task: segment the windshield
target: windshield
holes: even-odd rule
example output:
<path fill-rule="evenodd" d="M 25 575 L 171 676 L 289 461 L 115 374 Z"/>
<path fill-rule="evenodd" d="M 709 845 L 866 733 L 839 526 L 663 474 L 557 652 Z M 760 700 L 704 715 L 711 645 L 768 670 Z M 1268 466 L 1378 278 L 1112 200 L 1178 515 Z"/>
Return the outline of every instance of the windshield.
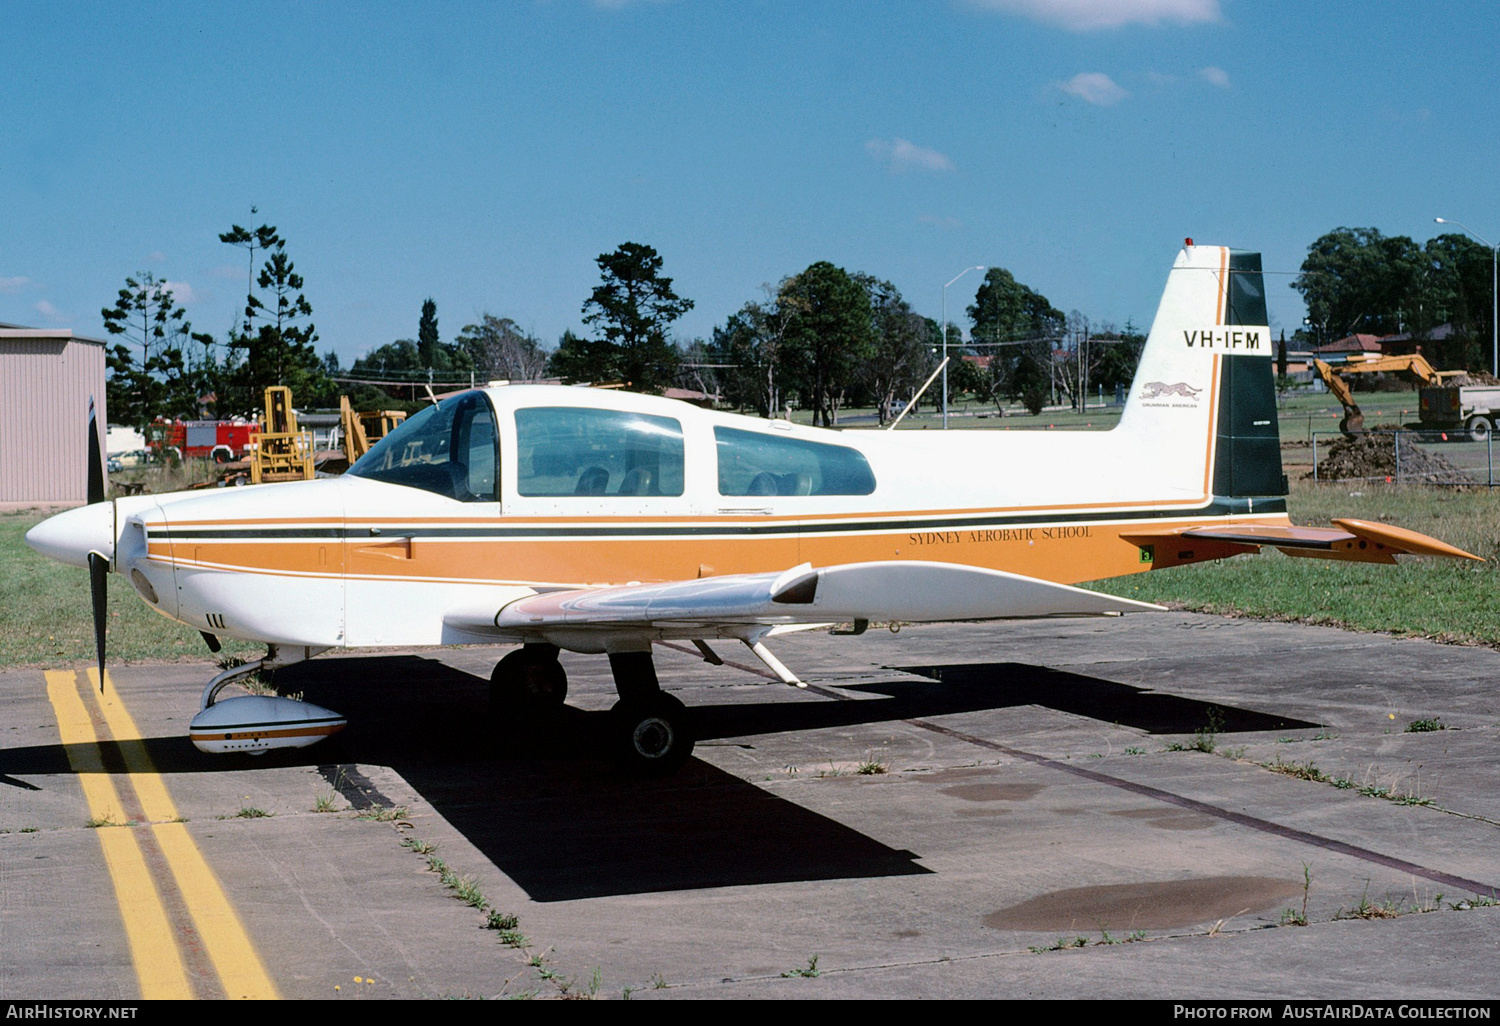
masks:
<path fill-rule="evenodd" d="M 419 412 L 373 446 L 349 471 L 350 475 L 423 490 L 461 501 L 497 502 L 498 461 L 497 438 L 493 409 L 483 392 L 474 391 L 461 394 Z"/>

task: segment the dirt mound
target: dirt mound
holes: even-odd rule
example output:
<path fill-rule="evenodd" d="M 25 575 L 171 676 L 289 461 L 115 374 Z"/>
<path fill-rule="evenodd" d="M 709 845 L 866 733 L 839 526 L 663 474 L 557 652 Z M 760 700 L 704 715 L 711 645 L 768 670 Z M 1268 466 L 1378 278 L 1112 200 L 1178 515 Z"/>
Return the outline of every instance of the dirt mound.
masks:
<path fill-rule="evenodd" d="M 1342 438 L 1331 445 L 1325 453 L 1320 453 L 1316 476 L 1322 480 L 1374 480 L 1396 479 L 1398 470 L 1395 438 L 1400 437 L 1399 478 L 1403 481 L 1442 484 L 1473 484 L 1473 479 L 1445 459 L 1432 453 L 1410 441 L 1404 434 L 1399 436 L 1387 433 L 1368 433 L 1355 438 Z M 1310 472 L 1305 477 L 1311 478 L 1315 475 Z"/>
<path fill-rule="evenodd" d="M 1445 387 L 1492 386 L 1500 385 L 1500 380 L 1490 373 L 1482 371 L 1472 371 L 1460 376 L 1451 378 L 1444 382 Z"/>

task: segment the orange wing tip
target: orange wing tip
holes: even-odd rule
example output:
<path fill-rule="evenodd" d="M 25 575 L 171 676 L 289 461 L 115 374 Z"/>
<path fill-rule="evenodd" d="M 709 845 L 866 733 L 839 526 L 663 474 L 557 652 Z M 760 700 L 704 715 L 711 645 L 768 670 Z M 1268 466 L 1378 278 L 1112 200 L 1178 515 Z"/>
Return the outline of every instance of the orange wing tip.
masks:
<path fill-rule="evenodd" d="M 1466 559 L 1483 562 L 1483 558 L 1423 534 L 1395 526 L 1352 519 L 1334 519 L 1332 523 L 1357 537 L 1368 540 L 1400 553 Z"/>

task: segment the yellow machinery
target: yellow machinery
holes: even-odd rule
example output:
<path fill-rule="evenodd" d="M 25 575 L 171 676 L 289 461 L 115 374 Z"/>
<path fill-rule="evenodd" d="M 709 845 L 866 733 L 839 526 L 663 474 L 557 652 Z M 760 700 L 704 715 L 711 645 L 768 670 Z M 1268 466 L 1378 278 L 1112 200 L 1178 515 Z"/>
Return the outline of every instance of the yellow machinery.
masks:
<path fill-rule="evenodd" d="M 343 447 L 350 467 L 373 445 L 406 419 L 406 412 L 386 410 L 362 413 L 354 413 L 347 396 L 341 396 L 340 403 L 341 424 L 343 437 Z"/>
<path fill-rule="evenodd" d="M 250 458 L 250 477 L 253 484 L 313 479 L 315 475 L 313 457 L 313 437 L 311 431 L 299 430 L 289 386 L 270 386 L 264 391 L 265 411 L 257 446 Z"/>
<path fill-rule="evenodd" d="M 1465 371 L 1436 371 L 1420 353 L 1395 356 L 1364 354 L 1351 357 L 1348 362 L 1335 366 L 1320 360 L 1313 360 L 1317 371 L 1329 390 L 1343 405 L 1345 414 L 1340 423 L 1340 429 L 1346 436 L 1353 437 L 1363 433 L 1363 414 L 1353 398 L 1352 392 L 1343 375 L 1388 372 L 1408 372 L 1430 386 L 1442 385 L 1450 378 L 1465 375 Z"/>

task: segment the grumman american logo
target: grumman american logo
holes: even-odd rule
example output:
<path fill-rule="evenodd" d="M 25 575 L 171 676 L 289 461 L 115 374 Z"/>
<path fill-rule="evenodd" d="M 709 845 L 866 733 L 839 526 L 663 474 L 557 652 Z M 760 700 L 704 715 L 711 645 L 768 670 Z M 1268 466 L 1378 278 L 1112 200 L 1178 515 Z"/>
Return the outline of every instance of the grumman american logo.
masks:
<path fill-rule="evenodd" d="M 1269 329 L 1252 328 L 1243 330 L 1219 330 L 1183 331 L 1185 343 L 1189 348 L 1210 349 L 1220 349 L 1270 355 L 1270 347 L 1263 339 L 1269 335 Z"/>
<path fill-rule="evenodd" d="M 1202 388 L 1191 386 L 1183 382 L 1169 384 L 1159 381 L 1147 382 L 1143 387 L 1141 395 L 1143 399 L 1152 399 L 1164 396 L 1178 396 L 1188 399 L 1196 399 Z"/>
<path fill-rule="evenodd" d="M 1150 381 L 1141 386 L 1140 397 L 1143 407 L 1162 407 L 1195 409 L 1199 407 L 1202 388 L 1185 382 L 1168 383 L 1160 381 Z"/>

